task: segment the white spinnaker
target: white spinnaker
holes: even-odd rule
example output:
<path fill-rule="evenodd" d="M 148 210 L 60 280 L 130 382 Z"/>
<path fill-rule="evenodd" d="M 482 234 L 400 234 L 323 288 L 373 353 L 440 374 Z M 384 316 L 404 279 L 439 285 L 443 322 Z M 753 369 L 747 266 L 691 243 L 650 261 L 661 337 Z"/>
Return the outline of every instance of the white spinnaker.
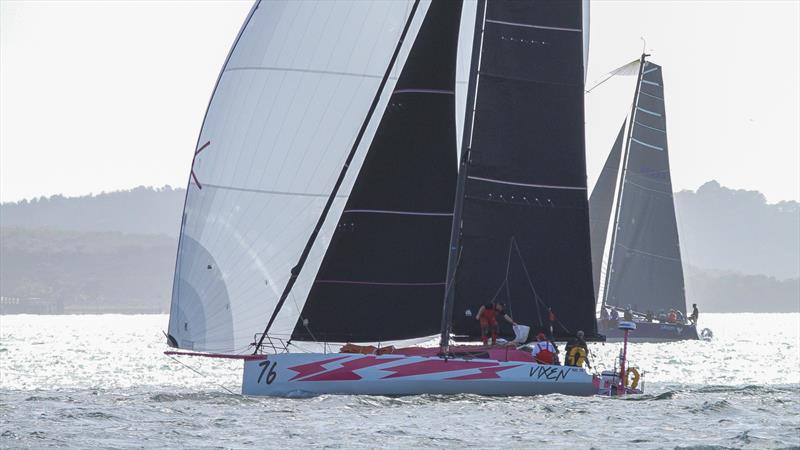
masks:
<path fill-rule="evenodd" d="M 196 155 L 188 188 L 173 290 L 169 332 L 180 348 L 227 353 L 243 353 L 264 328 L 315 225 L 370 108 L 413 6 L 412 0 L 358 1 L 327 0 L 299 1 L 280 0 L 257 3 L 222 72 L 200 134 L 199 147 L 210 143 Z M 353 161 L 304 268 L 269 334 L 289 337 L 302 307 L 388 99 L 430 2 L 423 2 L 418 8 L 391 75 Z"/>
<path fill-rule="evenodd" d="M 464 121 L 466 116 L 468 87 L 471 64 L 474 35 L 475 33 L 475 23 L 477 12 L 477 0 L 464 0 L 463 3 L 458 42 L 455 97 L 456 101 L 456 128 L 457 158 L 455 162 L 458 166 L 461 156 Z"/>
<path fill-rule="evenodd" d="M 589 50 L 590 36 L 590 0 L 582 0 L 582 21 L 583 39 L 584 73 L 584 82 L 586 81 L 586 77 L 588 74 Z"/>

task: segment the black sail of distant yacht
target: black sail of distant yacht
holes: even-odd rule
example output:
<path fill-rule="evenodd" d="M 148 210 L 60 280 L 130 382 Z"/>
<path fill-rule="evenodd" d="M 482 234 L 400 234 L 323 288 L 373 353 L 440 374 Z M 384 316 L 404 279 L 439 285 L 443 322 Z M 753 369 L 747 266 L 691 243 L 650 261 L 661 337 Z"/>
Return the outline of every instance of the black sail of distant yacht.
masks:
<path fill-rule="evenodd" d="M 581 1 L 541 2 L 513 1 L 479 1 L 461 165 L 448 270 L 448 289 L 443 316 L 442 344 L 446 346 L 451 325 L 454 335 L 476 337 L 480 332 L 474 314 L 482 304 L 495 300 L 505 303 L 516 322 L 542 329 L 548 324 L 548 307 L 556 314 L 555 337 L 567 337 L 582 329 L 588 337 L 596 337 L 585 162 L 584 116 L 584 44 L 583 5 Z"/>
<path fill-rule="evenodd" d="M 590 217 L 590 227 L 593 274 L 595 293 L 595 298 L 599 298 L 602 263 L 613 205 L 613 201 L 617 185 L 626 124 L 624 121 L 621 127 L 589 199 Z"/>
<path fill-rule="evenodd" d="M 430 6 L 384 113 L 292 335 L 292 340 L 348 342 L 384 341 L 432 335 L 439 331 L 441 300 L 444 295 L 444 283 L 457 169 L 455 110 L 455 76 L 461 1 L 433 1 Z"/>
<path fill-rule="evenodd" d="M 635 311 L 644 312 L 674 309 L 685 313 L 684 281 L 670 174 L 662 71 L 660 67 L 643 59 L 633 110 L 626 159 L 623 163 L 622 183 L 618 197 L 618 216 L 607 271 L 604 304 L 624 308 L 630 305 Z"/>

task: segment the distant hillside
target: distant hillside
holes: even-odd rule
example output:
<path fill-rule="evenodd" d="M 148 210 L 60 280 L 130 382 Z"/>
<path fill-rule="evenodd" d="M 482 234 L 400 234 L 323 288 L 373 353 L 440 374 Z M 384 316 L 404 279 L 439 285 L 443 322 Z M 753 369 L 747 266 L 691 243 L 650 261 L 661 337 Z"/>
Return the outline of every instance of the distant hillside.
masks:
<path fill-rule="evenodd" d="M 144 235 L 127 235 L 116 232 L 78 232 L 38 229 L 1 228 L 0 233 L 0 296 L 24 302 L 34 300 L 39 304 L 48 302 L 58 306 L 58 311 L 67 313 L 96 312 L 168 312 L 177 241 L 175 237 Z M 3 304 L 0 309 L 8 312 L 12 307 Z M 16 312 L 25 312 L 24 308 Z"/>
<path fill-rule="evenodd" d="M 771 276 L 781 279 L 800 277 L 800 203 L 792 201 L 786 201 L 775 204 L 767 204 L 765 197 L 757 191 L 734 190 L 720 186 L 715 180 L 702 185 L 697 191 L 680 191 L 675 196 L 684 263 L 701 268 Z"/>
<path fill-rule="evenodd" d="M 8 303 L 30 301 L 36 311 L 83 312 L 162 312 L 168 310 L 179 226 L 185 190 L 166 187 L 156 189 L 141 187 L 131 190 L 74 198 L 54 197 L 0 205 L 0 297 L 0 311 L 22 310 L 22 306 Z M 703 311 L 756 312 L 800 311 L 800 205 L 796 202 L 767 203 L 759 192 L 728 189 L 710 181 L 696 191 L 683 191 L 675 194 L 686 273 L 686 289 L 689 302 L 697 302 Z"/>
<path fill-rule="evenodd" d="M 161 234 L 169 236 L 178 236 L 185 190 L 165 186 L 161 188 L 139 187 L 129 190 L 70 198 L 59 195 L 0 205 L 0 227 L 46 228 L 73 231 L 105 232 L 110 231 L 138 234 Z"/>
<path fill-rule="evenodd" d="M 761 275 L 745 275 L 737 273 L 689 268 L 685 270 L 686 280 L 686 293 L 688 306 L 696 302 L 701 310 L 707 312 L 800 312 L 800 279 L 779 280 Z"/>

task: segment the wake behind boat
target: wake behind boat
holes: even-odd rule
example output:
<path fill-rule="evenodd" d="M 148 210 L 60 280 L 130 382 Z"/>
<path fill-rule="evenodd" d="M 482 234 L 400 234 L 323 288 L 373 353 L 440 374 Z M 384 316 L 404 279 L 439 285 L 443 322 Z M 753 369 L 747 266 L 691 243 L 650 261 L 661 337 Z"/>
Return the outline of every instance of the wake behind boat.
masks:
<path fill-rule="evenodd" d="M 254 395 L 293 395 L 298 392 L 372 394 L 468 393 L 503 395 L 636 393 L 626 385 L 625 351 L 615 371 L 596 376 L 581 368 L 537 363 L 529 349 L 451 346 L 453 335 L 474 336 L 478 322 L 467 313 L 502 300 L 516 322 L 548 333 L 551 340 L 572 340 L 582 331 L 587 340 L 603 340 L 597 329 L 591 271 L 586 185 L 583 98 L 588 29 L 588 5 L 577 0 L 554 3 L 522 3 L 480 0 L 463 14 L 461 1 L 393 1 L 389 2 L 256 2 L 223 68 L 206 115 L 189 178 L 174 281 L 168 340 L 172 348 L 244 359 L 243 393 Z M 461 18 L 472 18 L 462 51 L 470 58 L 463 130 L 456 123 L 456 66 Z M 438 348 L 392 346 L 402 340 L 428 338 L 440 334 Z M 369 353 L 346 353 L 347 343 L 382 343 Z M 345 354 L 303 350 L 307 346 L 345 349 Z"/>

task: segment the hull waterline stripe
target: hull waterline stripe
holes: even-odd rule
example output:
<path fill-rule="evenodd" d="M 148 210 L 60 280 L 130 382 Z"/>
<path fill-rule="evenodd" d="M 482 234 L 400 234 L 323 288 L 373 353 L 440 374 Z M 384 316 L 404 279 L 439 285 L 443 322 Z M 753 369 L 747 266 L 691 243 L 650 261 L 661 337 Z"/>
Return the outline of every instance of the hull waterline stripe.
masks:
<path fill-rule="evenodd" d="M 306 193 L 286 191 L 277 191 L 246 188 L 208 184 L 204 184 L 203 187 L 211 187 L 217 189 L 264 194 L 293 196 L 325 198 L 329 197 L 329 194 L 319 193 L 321 194 L 313 193 Z M 336 195 L 340 198 L 346 198 L 346 195 Z"/>
<path fill-rule="evenodd" d="M 486 22 L 490 23 L 520 27 L 540 29 L 548 30 L 561 31 L 578 32 L 582 32 L 582 30 L 573 28 L 557 27 L 537 25 L 518 23 L 503 21 L 488 19 L 486 19 Z"/>
<path fill-rule="evenodd" d="M 551 185 L 533 184 L 506 181 L 486 178 L 473 176 L 466 177 L 469 179 L 488 182 L 509 185 L 528 187 L 541 188 L 552 189 L 575 190 L 586 190 L 586 187 L 564 186 Z"/>
<path fill-rule="evenodd" d="M 383 210 L 361 209 L 351 209 L 349 210 L 344 210 L 342 214 L 349 213 L 364 213 L 387 214 L 402 215 L 425 216 L 431 216 L 450 217 L 454 215 L 451 213 L 430 213 L 424 212 L 402 211 Z"/>

